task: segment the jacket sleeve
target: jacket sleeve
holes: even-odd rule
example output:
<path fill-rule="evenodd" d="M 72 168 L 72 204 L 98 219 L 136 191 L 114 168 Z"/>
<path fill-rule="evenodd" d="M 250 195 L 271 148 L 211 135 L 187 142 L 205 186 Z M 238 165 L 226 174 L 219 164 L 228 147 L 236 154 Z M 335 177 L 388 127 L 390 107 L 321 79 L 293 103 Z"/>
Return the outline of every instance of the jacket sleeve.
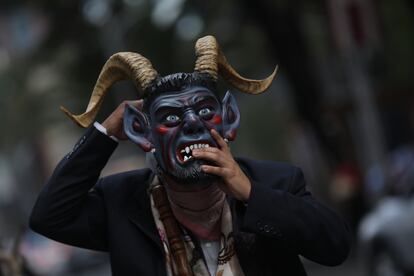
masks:
<path fill-rule="evenodd" d="M 347 224 L 336 213 L 315 200 L 307 189 L 302 171 L 298 168 L 294 167 L 290 167 L 290 177 L 286 177 L 286 189 L 281 189 L 279 185 L 275 183 L 271 183 L 273 177 L 268 177 L 268 184 L 263 178 L 260 182 L 252 180 L 252 188 L 243 220 L 243 229 L 249 231 L 270 239 L 270 244 L 279 246 L 282 244 L 292 253 L 301 255 L 311 260 L 324 265 L 333 266 L 341 264 L 347 257 L 350 249 L 350 234 Z"/>
<path fill-rule="evenodd" d="M 106 236 L 106 213 L 103 196 L 98 179 L 101 171 L 118 144 L 92 126 L 78 142 L 72 151 L 63 158 L 55 169 L 51 177 L 43 188 L 36 202 L 31 214 L 29 224 L 31 229 L 47 237 L 63 243 L 86 248 L 105 251 L 107 247 Z"/>

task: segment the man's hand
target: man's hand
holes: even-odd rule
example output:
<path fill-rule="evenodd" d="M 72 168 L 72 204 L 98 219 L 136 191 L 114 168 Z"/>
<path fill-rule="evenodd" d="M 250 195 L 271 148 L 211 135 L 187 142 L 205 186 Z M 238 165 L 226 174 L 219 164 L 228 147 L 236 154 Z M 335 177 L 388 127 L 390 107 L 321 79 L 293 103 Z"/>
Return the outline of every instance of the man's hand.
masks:
<path fill-rule="evenodd" d="M 129 104 L 141 110 L 143 105 L 143 100 L 139 100 L 135 101 L 125 101 L 120 104 L 112 113 L 102 124 L 102 126 L 106 128 L 107 132 L 108 135 L 113 136 L 120 140 L 127 140 L 128 138 L 124 131 L 123 126 L 123 117 L 125 108 L 127 104 Z"/>
<path fill-rule="evenodd" d="M 248 178 L 241 169 L 238 164 L 234 159 L 227 144 L 216 130 L 212 129 L 211 133 L 220 148 L 211 147 L 199 149 L 194 149 L 192 153 L 194 158 L 208 160 L 214 162 L 217 166 L 204 165 L 201 167 L 204 172 L 216 175 L 222 177 L 223 183 L 218 184 L 226 193 L 230 194 L 239 200 L 246 202 L 250 196 L 251 186 L 250 180 Z"/>

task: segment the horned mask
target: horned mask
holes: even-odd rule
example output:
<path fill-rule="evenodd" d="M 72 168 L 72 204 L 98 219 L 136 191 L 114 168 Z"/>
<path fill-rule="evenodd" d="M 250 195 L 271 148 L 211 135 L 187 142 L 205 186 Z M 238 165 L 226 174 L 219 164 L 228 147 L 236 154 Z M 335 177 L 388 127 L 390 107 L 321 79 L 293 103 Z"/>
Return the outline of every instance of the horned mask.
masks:
<path fill-rule="evenodd" d="M 128 52 L 120 52 L 111 56 L 105 64 L 97 80 L 85 112 L 79 115 L 74 115 L 61 105 L 61 110 L 81 127 L 87 128 L 93 123 L 105 96 L 111 86 L 115 83 L 121 80 L 131 79 L 135 85 L 138 91 L 138 99 L 144 99 L 152 93 L 151 85 L 161 77 L 153 67 L 150 61 L 138 53 Z M 227 61 L 220 49 L 219 45 L 213 36 L 206 36 L 197 40 L 195 47 L 196 59 L 194 72 L 208 75 L 213 81 L 217 81 L 219 76 L 239 91 L 251 94 L 259 94 L 265 91 L 270 85 L 276 75 L 277 67 L 270 76 L 262 80 L 256 80 L 244 78 L 237 73 Z"/>

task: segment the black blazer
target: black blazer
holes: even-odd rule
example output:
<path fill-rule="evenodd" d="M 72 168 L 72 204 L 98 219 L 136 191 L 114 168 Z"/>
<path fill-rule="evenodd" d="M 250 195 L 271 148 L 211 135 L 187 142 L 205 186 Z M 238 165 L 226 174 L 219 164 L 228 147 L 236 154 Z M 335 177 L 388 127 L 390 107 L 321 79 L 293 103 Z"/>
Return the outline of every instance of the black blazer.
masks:
<path fill-rule="evenodd" d="M 59 163 L 50 179 L 41 192 L 33 209 L 30 219 L 30 227 L 35 231 L 57 241 L 80 247 L 109 252 L 113 275 L 166 275 L 165 262 L 161 242 L 158 236 L 151 211 L 147 188 L 153 176 L 151 170 L 145 169 L 126 172 L 99 179 L 100 172 L 118 144 L 94 128 L 90 128 L 75 146 L 73 150 Z M 255 161 L 241 158 L 236 160 L 252 182 L 251 195 L 246 205 L 230 197 L 228 199 L 233 215 L 236 254 L 246 275 L 306 275 L 298 255 L 301 255 L 320 264 L 332 266 L 342 263 L 348 254 L 350 241 L 348 228 L 341 218 L 331 210 L 316 201 L 306 189 L 303 175 L 300 169 L 284 164 L 266 161 Z"/>

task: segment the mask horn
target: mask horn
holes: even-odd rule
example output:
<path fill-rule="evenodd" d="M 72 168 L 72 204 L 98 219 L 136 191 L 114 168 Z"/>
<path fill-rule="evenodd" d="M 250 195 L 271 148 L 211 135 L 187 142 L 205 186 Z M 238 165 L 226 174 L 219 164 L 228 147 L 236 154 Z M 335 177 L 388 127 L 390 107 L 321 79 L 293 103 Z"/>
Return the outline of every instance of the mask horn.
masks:
<path fill-rule="evenodd" d="M 195 71 L 199 73 L 206 73 L 213 77 L 216 81 L 219 75 L 225 80 L 237 89 L 248 94 L 259 94 L 265 91 L 270 85 L 276 75 L 277 69 L 277 65 L 276 67 L 271 75 L 264 79 L 260 80 L 248 79 L 241 76 L 237 73 L 227 61 L 225 56 L 221 51 L 218 43 L 213 36 L 206 36 L 197 40 L 195 48 L 196 56 L 197 57 L 195 67 Z"/>
<path fill-rule="evenodd" d="M 158 74 L 153 68 L 151 62 L 147 59 L 139 54 L 130 52 L 121 52 L 113 55 L 108 59 L 100 73 L 94 88 L 85 112 L 79 115 L 75 115 L 62 106 L 60 107 L 63 112 L 76 123 L 80 126 L 85 128 L 90 126 L 93 123 L 105 96 L 110 87 L 115 83 L 121 80 L 132 79 L 140 94 L 139 98 L 145 97 L 144 93 L 151 83 L 151 82 L 157 78 Z"/>

